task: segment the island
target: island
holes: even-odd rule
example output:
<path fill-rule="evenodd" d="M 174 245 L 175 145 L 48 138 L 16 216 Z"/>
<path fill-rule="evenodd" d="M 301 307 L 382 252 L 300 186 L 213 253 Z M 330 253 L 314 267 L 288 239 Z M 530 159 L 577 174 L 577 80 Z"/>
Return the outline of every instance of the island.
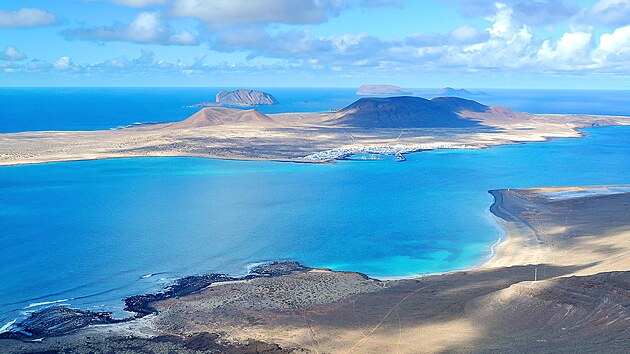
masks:
<path fill-rule="evenodd" d="M 378 85 L 362 85 L 355 94 L 360 95 L 367 96 L 390 95 L 400 95 L 411 94 L 412 92 L 408 90 L 392 85 L 376 84 Z"/>
<path fill-rule="evenodd" d="M 440 97 L 429 99 L 402 96 L 385 98 L 371 97 L 362 98 L 336 112 L 264 114 L 254 109 L 221 108 L 207 107 L 180 122 L 139 125 L 120 129 L 93 131 L 49 131 L 0 134 L 0 165 L 13 165 L 62 161 L 133 157 L 164 156 L 181 156 L 232 159 L 285 161 L 317 163 L 324 163 L 355 154 L 366 153 L 399 155 L 411 152 L 438 149 L 478 149 L 499 145 L 546 140 L 561 137 L 581 137 L 583 133 L 578 128 L 613 125 L 630 125 L 630 117 L 616 116 L 535 114 L 518 112 L 457 97 Z M 151 116 L 138 120 L 151 121 Z"/>
<path fill-rule="evenodd" d="M 266 105 L 274 105 L 279 103 L 276 98 L 270 94 L 262 91 L 241 89 L 232 91 L 222 90 L 216 95 L 216 101 L 208 103 L 201 103 L 193 105 L 195 107 L 219 107 L 223 106 L 238 107 L 242 107 Z"/>
<path fill-rule="evenodd" d="M 506 239 L 497 246 L 494 257 L 478 268 L 399 280 L 377 280 L 358 273 L 309 268 L 293 262 L 271 262 L 253 269 L 249 275 L 237 279 L 216 273 L 183 278 L 160 293 L 135 296 L 126 299 L 127 309 L 137 315 L 125 320 L 112 320 L 107 314 L 52 307 L 33 314 L 12 331 L 0 334 L 0 347 L 11 353 L 51 352 L 123 352 L 141 349 L 148 352 L 329 353 L 419 352 L 491 352 L 510 353 L 533 352 L 604 352 L 630 352 L 630 242 L 630 221 L 627 217 L 630 191 L 628 186 L 571 187 L 490 190 L 495 199 L 489 210 L 506 231 Z"/>
<path fill-rule="evenodd" d="M 450 87 L 446 87 L 441 89 L 435 90 L 430 90 L 416 93 L 419 95 L 423 96 L 453 96 L 462 97 L 480 95 L 487 95 L 483 92 L 472 92 L 463 88 L 457 89 Z"/>

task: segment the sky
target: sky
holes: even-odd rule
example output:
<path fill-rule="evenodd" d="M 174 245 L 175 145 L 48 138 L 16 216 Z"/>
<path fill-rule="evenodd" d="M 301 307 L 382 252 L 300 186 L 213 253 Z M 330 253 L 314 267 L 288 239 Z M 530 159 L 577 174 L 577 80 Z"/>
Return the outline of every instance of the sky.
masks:
<path fill-rule="evenodd" d="M 192 86 L 215 87 L 353 87 L 363 84 L 391 84 L 409 88 L 438 87 L 572 89 L 630 89 L 630 0 L 250 0 L 0 0 L 0 86 Z"/>

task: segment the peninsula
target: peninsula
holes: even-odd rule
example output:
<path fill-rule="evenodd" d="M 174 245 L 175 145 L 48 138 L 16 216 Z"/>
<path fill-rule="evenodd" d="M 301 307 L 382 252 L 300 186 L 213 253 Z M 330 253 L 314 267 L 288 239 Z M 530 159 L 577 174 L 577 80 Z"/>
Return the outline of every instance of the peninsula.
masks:
<path fill-rule="evenodd" d="M 616 116 L 533 114 L 512 111 L 501 107 L 486 106 L 475 101 L 452 97 L 440 97 L 427 100 L 422 97 L 363 98 L 337 112 L 264 114 L 254 109 L 244 110 L 232 108 L 204 108 L 187 119 L 180 122 L 140 125 L 122 129 L 93 131 L 49 131 L 0 134 L 0 165 L 13 165 L 61 161 L 132 157 L 163 156 L 183 156 L 230 159 L 267 160 L 321 163 L 363 152 L 382 154 L 399 154 L 432 149 L 477 149 L 498 145 L 547 140 L 553 138 L 582 136 L 579 128 L 612 125 L 630 125 L 630 117 Z M 145 117 L 141 120 L 151 121 L 151 117 Z"/>
<path fill-rule="evenodd" d="M 132 297 L 126 300 L 128 308 L 138 314 L 135 320 L 109 324 L 105 314 L 91 314 L 54 307 L 31 316 L 22 326 L 24 333 L 3 333 L 0 346 L 11 353 L 44 352 L 133 352 L 138 350 L 162 352 L 315 353 L 329 352 L 358 353 L 396 352 L 493 352 L 510 353 L 533 352 L 628 352 L 630 348 L 630 236 L 630 222 L 627 216 L 630 194 L 628 186 L 598 186 L 489 191 L 496 198 L 491 210 L 507 232 L 506 240 L 499 245 L 493 258 L 478 269 L 399 280 L 378 280 L 356 273 L 307 268 L 294 263 L 274 263 L 254 269 L 250 276 L 238 279 L 215 274 L 184 278 L 162 293 Z M 37 340 L 22 341 L 25 337 Z"/>

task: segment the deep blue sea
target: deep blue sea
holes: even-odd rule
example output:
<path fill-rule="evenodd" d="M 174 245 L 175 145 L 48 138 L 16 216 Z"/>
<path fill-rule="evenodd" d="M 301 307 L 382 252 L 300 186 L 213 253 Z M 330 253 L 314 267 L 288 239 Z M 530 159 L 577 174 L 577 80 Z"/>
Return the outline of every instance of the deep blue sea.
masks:
<path fill-rule="evenodd" d="M 447 150 L 410 154 L 406 163 L 387 161 L 345 161 L 329 165 L 214 160 L 191 158 L 138 158 L 0 167 L 0 328 L 13 319 L 53 303 L 95 310 L 111 310 L 122 316 L 122 297 L 156 290 L 180 276 L 217 271 L 242 275 L 253 262 L 282 259 L 297 260 L 310 266 L 359 271 L 378 277 L 404 276 L 466 268 L 486 260 L 501 233 L 487 211 L 492 201 L 488 189 L 573 185 L 630 184 L 630 127 L 610 127 L 585 130 L 587 137 L 499 147 L 482 150 Z M 195 89 L 0 89 L 0 123 L 3 131 L 101 129 L 139 122 L 165 121 L 186 118 L 192 110 L 183 106 L 209 99 L 217 90 L 208 89 L 208 96 Z M 544 91 L 486 91 L 490 95 L 474 97 L 483 102 L 532 112 L 630 114 L 630 98 L 628 92 Z M 354 101 L 353 89 L 269 89 L 282 103 L 268 111 L 329 110 Z"/>
<path fill-rule="evenodd" d="M 0 88 L 0 132 L 12 132 L 42 130 L 86 130 L 109 129 L 139 123 L 164 122 L 182 120 L 196 112 L 198 108 L 187 107 L 195 103 L 212 102 L 219 88 Z M 581 113 L 611 115 L 630 115 L 630 91 L 544 90 L 513 90 L 471 89 L 472 92 L 483 92 L 487 94 L 464 97 L 489 105 L 497 105 L 532 113 Z M 278 98 L 280 105 L 256 107 L 264 113 L 303 112 L 325 111 L 345 107 L 361 97 L 355 95 L 356 88 L 260 88 Z M 414 89 L 420 93 L 428 89 Z"/>

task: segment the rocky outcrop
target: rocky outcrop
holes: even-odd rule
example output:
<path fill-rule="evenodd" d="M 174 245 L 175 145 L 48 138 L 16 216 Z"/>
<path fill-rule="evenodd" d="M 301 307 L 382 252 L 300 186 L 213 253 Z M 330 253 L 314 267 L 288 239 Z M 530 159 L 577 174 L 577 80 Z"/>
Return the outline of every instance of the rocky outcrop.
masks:
<path fill-rule="evenodd" d="M 216 104 L 227 106 L 244 106 L 267 105 L 272 105 L 279 104 L 275 97 L 268 93 L 260 91 L 240 89 L 233 91 L 221 90 L 216 96 Z"/>
<path fill-rule="evenodd" d="M 33 313 L 27 318 L 9 331 L 0 334 L 0 338 L 24 339 L 28 339 L 57 336 L 67 334 L 89 325 L 98 324 L 107 324 L 116 323 L 121 321 L 112 318 L 110 312 L 100 312 L 86 311 L 58 306 L 55 306 Z"/>
<path fill-rule="evenodd" d="M 398 95 L 411 94 L 412 92 L 408 90 L 392 85 L 362 85 L 356 93 L 358 95 L 368 96 L 387 95 Z"/>
<path fill-rule="evenodd" d="M 30 340 L 38 338 L 59 336 L 71 333 L 89 325 L 100 324 L 108 324 L 124 322 L 158 312 L 153 306 L 154 302 L 195 294 L 214 283 L 218 283 L 237 280 L 245 280 L 259 278 L 269 278 L 283 276 L 294 273 L 305 272 L 311 269 L 293 261 L 279 261 L 266 263 L 253 268 L 248 275 L 240 277 L 234 277 L 224 274 L 206 274 L 189 276 L 178 279 L 174 284 L 157 293 L 132 296 L 124 299 L 126 311 L 134 312 L 135 316 L 123 319 L 113 319 L 110 312 L 94 312 L 58 306 L 49 307 L 31 314 L 25 319 L 13 326 L 9 331 L 0 333 L 0 339 L 9 339 Z"/>

